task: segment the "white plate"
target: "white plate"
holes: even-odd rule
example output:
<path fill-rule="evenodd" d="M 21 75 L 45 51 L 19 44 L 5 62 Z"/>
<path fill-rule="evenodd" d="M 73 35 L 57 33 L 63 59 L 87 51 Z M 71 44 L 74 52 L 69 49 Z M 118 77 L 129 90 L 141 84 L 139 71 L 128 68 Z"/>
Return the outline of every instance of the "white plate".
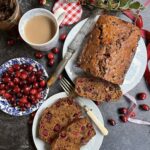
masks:
<path fill-rule="evenodd" d="M 49 150 L 50 148 L 50 146 L 41 140 L 39 139 L 38 134 L 38 127 L 39 121 L 41 117 L 42 113 L 45 109 L 53 104 L 60 98 L 67 97 L 67 95 L 63 92 L 56 94 L 46 100 L 41 106 L 38 110 L 35 116 L 33 123 L 32 130 L 32 134 L 35 145 L 38 150 Z M 86 145 L 81 147 L 81 150 L 99 150 L 99 149 L 101 145 L 103 140 L 103 136 L 95 126 L 94 126 L 96 133 L 96 134 Z M 93 101 L 82 98 L 80 98 L 79 101 L 81 100 L 83 104 L 87 105 L 88 107 L 92 109 L 94 113 L 101 122 L 104 123 L 102 115 L 99 109 L 95 104 Z"/>
<path fill-rule="evenodd" d="M 139 41 L 136 53 L 134 57 L 131 65 L 125 77 L 124 82 L 122 85 L 120 85 L 123 92 L 124 93 L 126 93 L 135 87 L 140 81 L 144 74 L 147 62 L 147 53 L 144 41 L 142 38 Z M 78 49 L 72 57 L 67 64 L 65 68 L 68 75 L 72 81 L 78 76 L 83 74 L 83 71 L 77 67 L 76 68 L 76 64 L 79 51 Z M 67 50 L 69 45 L 73 39 L 80 29 L 87 19 L 86 19 L 80 22 L 75 26 L 73 28 L 69 33 L 65 41 L 63 49 L 63 58 Z M 95 21 L 96 23 L 96 20 Z"/>

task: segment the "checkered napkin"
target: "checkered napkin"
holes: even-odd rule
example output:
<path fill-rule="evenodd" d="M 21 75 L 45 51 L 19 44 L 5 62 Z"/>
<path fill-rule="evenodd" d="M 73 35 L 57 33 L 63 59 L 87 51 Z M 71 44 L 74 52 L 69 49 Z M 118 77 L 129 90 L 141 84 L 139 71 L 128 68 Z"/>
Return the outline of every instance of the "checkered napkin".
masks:
<path fill-rule="evenodd" d="M 61 7 L 66 11 L 66 15 L 65 18 L 62 23 L 61 26 L 66 25 L 70 25 L 75 23 L 79 21 L 82 15 L 82 13 L 83 11 L 81 6 L 80 3 L 76 2 L 72 3 L 65 3 L 61 1 L 63 0 L 58 0 L 54 5 L 53 10 L 54 14 L 58 8 Z"/>

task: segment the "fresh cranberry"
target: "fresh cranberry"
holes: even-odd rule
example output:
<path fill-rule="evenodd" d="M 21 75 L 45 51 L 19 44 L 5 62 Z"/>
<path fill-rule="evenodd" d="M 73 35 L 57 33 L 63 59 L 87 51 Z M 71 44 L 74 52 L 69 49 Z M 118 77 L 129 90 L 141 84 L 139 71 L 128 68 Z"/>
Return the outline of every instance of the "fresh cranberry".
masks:
<path fill-rule="evenodd" d="M 6 99 L 10 100 L 9 99 L 13 96 L 8 93 L 4 93 L 3 97 L 4 96 Z"/>
<path fill-rule="evenodd" d="M 150 107 L 146 104 L 142 104 L 139 106 L 142 110 L 147 111 L 149 111 L 150 109 Z"/>
<path fill-rule="evenodd" d="M 43 88 L 38 88 L 38 92 L 42 92 L 43 90 Z"/>
<path fill-rule="evenodd" d="M 9 72 L 7 73 L 13 73 L 14 71 L 13 67 L 9 67 L 7 71 Z"/>
<path fill-rule="evenodd" d="M 21 111 L 25 111 L 26 109 L 26 107 L 21 107 Z"/>
<path fill-rule="evenodd" d="M 19 93 L 20 92 L 20 88 L 17 86 L 12 90 L 16 93 Z"/>
<path fill-rule="evenodd" d="M 56 124 L 54 128 L 55 133 L 56 132 L 59 132 L 61 128 L 59 124 Z"/>
<path fill-rule="evenodd" d="M 118 109 L 119 114 L 127 114 L 128 110 L 127 108 L 123 107 Z"/>
<path fill-rule="evenodd" d="M 5 83 L 8 83 L 12 80 L 8 77 L 4 78 L 1 80 Z"/>
<path fill-rule="evenodd" d="M 137 99 L 141 100 L 145 100 L 147 98 L 147 94 L 143 92 L 142 93 L 138 93 L 137 95 Z"/>
<path fill-rule="evenodd" d="M 58 54 L 59 53 L 59 49 L 57 47 L 53 49 L 52 48 L 52 52 L 55 54 Z"/>
<path fill-rule="evenodd" d="M 8 72 L 4 72 L 2 76 L 2 78 L 9 77 L 9 76 Z"/>
<path fill-rule="evenodd" d="M 136 21 L 135 19 L 135 22 L 136 26 L 137 26 L 141 29 L 143 26 L 143 20 L 141 15 L 139 15 L 137 19 Z"/>
<path fill-rule="evenodd" d="M 29 74 L 25 71 L 21 72 L 20 78 L 24 80 L 27 79 L 28 75 Z"/>
<path fill-rule="evenodd" d="M 15 77 L 20 78 L 21 72 L 20 71 L 16 71 L 15 76 Z"/>
<path fill-rule="evenodd" d="M 136 115 L 135 111 L 134 113 L 133 111 L 130 115 L 131 118 L 134 118 Z"/>
<path fill-rule="evenodd" d="M 95 104 L 98 106 L 102 103 L 98 101 L 95 101 Z"/>
<path fill-rule="evenodd" d="M 0 84 L 0 90 L 4 89 L 5 88 L 5 84 L 1 83 Z"/>
<path fill-rule="evenodd" d="M 36 79 L 35 75 L 32 75 L 28 77 L 28 81 L 31 83 L 32 83 L 36 81 Z"/>
<path fill-rule="evenodd" d="M 22 87 L 27 85 L 27 81 L 25 80 L 21 80 L 19 83 L 20 86 Z"/>
<path fill-rule="evenodd" d="M 33 88 L 38 88 L 39 86 L 38 82 L 34 82 L 33 84 Z"/>
<path fill-rule="evenodd" d="M 45 87 L 46 85 L 46 81 L 45 80 L 41 80 L 39 84 L 40 84 L 40 87 Z"/>
<path fill-rule="evenodd" d="M 51 59 L 49 60 L 54 59 L 54 54 L 50 52 L 49 54 L 48 52 L 48 59 Z"/>
<path fill-rule="evenodd" d="M 67 35 L 68 34 L 65 33 L 61 34 L 59 39 L 62 41 L 64 41 L 66 39 Z"/>
<path fill-rule="evenodd" d="M 3 96 L 6 91 L 7 90 L 0 90 L 0 95 Z"/>
<path fill-rule="evenodd" d="M 23 97 L 18 101 L 23 104 L 28 103 L 27 97 Z"/>
<path fill-rule="evenodd" d="M 39 4 L 42 5 L 46 4 L 45 3 L 45 0 L 39 0 Z"/>
<path fill-rule="evenodd" d="M 108 119 L 108 123 L 113 126 L 117 125 L 116 124 L 116 121 L 113 119 Z"/>
<path fill-rule="evenodd" d="M 23 96 L 22 93 L 17 93 L 17 97 L 20 98 Z"/>
<path fill-rule="evenodd" d="M 60 136 L 63 138 L 67 137 L 66 136 L 66 133 L 65 132 L 61 132 Z"/>
<path fill-rule="evenodd" d="M 21 68 L 27 70 L 25 69 L 29 66 L 27 64 L 23 64 L 22 63 Z"/>
<path fill-rule="evenodd" d="M 120 120 L 125 123 L 129 120 L 128 119 L 126 116 L 122 115 L 121 117 L 120 115 Z"/>
<path fill-rule="evenodd" d="M 42 98 L 42 97 L 41 93 L 37 93 L 35 96 L 38 100 Z"/>
<path fill-rule="evenodd" d="M 43 58 L 44 56 L 45 55 L 41 52 L 36 52 L 35 55 L 36 58 L 39 59 Z"/>
<path fill-rule="evenodd" d="M 31 65 L 29 65 L 26 70 L 30 72 L 33 71 L 34 67 Z"/>
<path fill-rule="evenodd" d="M 13 66 L 14 70 L 18 71 L 19 69 L 20 71 L 20 65 L 18 64 L 14 64 Z"/>
<path fill-rule="evenodd" d="M 15 41 L 12 39 L 11 39 L 7 41 L 8 46 L 12 46 L 15 45 Z"/>
<path fill-rule="evenodd" d="M 28 98 L 32 101 L 35 101 L 35 96 L 34 95 L 30 95 Z"/>
<path fill-rule="evenodd" d="M 40 76 L 38 77 L 42 76 L 43 72 L 43 70 L 39 69 L 41 70 L 38 70 L 36 74 L 38 75 L 36 76 Z"/>
<path fill-rule="evenodd" d="M 23 90 L 23 93 L 28 94 L 29 94 L 31 88 L 29 86 L 25 86 Z"/>
<path fill-rule="evenodd" d="M 52 67 L 54 64 L 54 60 L 52 58 L 50 61 L 49 59 L 48 65 Z"/>
<path fill-rule="evenodd" d="M 15 77 L 13 81 L 16 85 L 17 84 L 20 82 L 19 78 L 17 78 Z"/>
<path fill-rule="evenodd" d="M 37 89 L 33 89 L 33 88 L 30 90 L 30 94 L 34 95 L 37 94 Z"/>
<path fill-rule="evenodd" d="M 26 109 L 27 108 L 30 108 L 31 107 L 31 103 L 29 102 L 25 104 Z"/>

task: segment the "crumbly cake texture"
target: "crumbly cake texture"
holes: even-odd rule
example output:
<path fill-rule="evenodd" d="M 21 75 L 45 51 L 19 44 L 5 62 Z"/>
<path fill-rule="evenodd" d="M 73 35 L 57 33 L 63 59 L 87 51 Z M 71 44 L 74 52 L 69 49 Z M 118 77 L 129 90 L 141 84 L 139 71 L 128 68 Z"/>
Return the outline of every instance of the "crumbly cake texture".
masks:
<path fill-rule="evenodd" d="M 81 68 L 86 72 L 96 77 L 99 77 L 115 84 L 122 84 L 124 80 L 125 75 L 127 71 L 128 70 L 136 50 L 137 45 L 140 37 L 140 32 L 139 28 L 132 24 L 128 22 L 126 22 L 114 16 L 105 15 L 101 15 L 103 16 L 100 16 L 95 26 L 95 27 L 91 33 L 88 40 L 83 49 L 80 57 L 78 63 Z"/>
<path fill-rule="evenodd" d="M 85 144 L 96 134 L 94 129 L 91 123 L 87 117 L 83 118 L 78 119 L 72 123 L 64 130 L 59 134 L 58 138 L 55 139 L 51 146 L 51 149 L 54 150 L 79 150 L 81 146 Z"/>
<path fill-rule="evenodd" d="M 75 91 L 79 96 L 91 99 L 95 101 L 117 101 L 121 98 L 122 94 L 121 90 L 119 85 L 113 84 L 110 82 L 105 81 L 105 80 L 93 77 L 79 77 L 76 79 L 75 86 Z"/>
<path fill-rule="evenodd" d="M 64 98 L 60 99 L 54 104 L 50 107 L 49 107 L 43 112 L 39 125 L 39 137 L 44 141 L 48 143 L 50 143 L 58 136 L 59 132 L 65 128 L 66 128 L 67 125 L 75 119 L 80 118 L 82 115 L 81 109 L 79 105 L 72 100 L 72 98 L 66 97 L 68 98 Z"/>

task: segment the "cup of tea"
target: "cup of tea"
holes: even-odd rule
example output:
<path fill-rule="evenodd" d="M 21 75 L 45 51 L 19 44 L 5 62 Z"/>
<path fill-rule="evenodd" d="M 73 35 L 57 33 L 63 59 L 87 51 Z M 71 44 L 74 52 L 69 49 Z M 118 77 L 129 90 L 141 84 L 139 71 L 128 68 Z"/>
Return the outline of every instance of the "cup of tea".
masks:
<path fill-rule="evenodd" d="M 59 26 L 63 20 L 65 16 L 65 12 L 64 9 L 60 8 L 58 8 L 58 9 L 54 14 L 47 10 L 42 8 L 35 8 L 25 13 L 20 20 L 19 25 L 19 31 L 20 35 L 24 41 L 30 45 L 33 48 L 37 50 L 43 51 L 47 51 L 55 47 L 56 47 L 59 37 Z"/>

